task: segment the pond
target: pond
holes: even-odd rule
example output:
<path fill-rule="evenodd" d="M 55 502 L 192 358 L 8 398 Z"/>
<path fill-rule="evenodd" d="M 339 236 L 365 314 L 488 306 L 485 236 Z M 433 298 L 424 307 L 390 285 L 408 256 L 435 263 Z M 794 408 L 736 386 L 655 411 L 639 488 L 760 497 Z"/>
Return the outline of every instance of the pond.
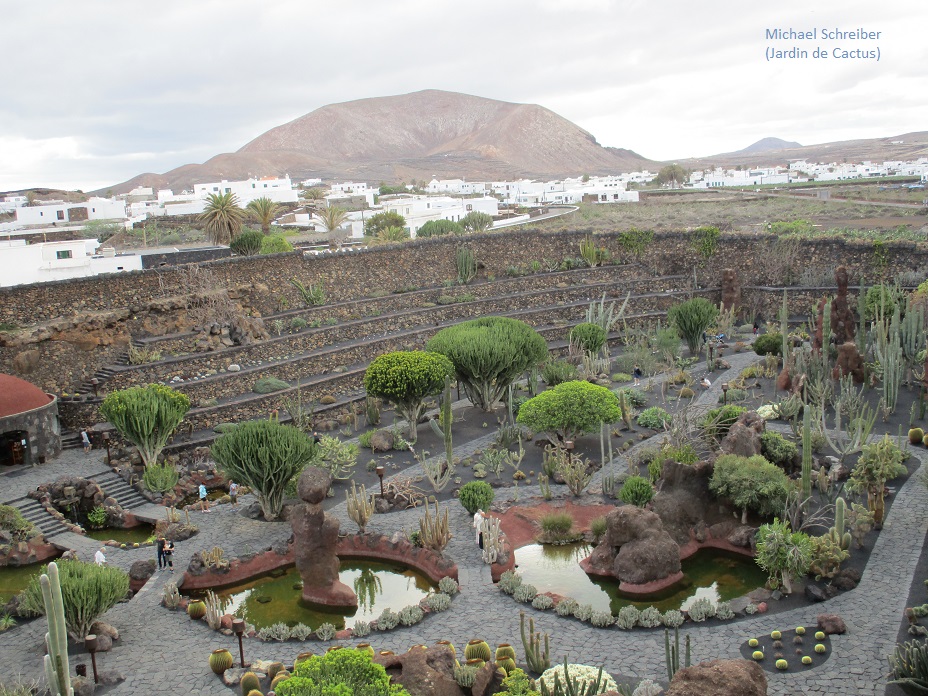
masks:
<path fill-rule="evenodd" d="M 47 570 L 48 561 L 20 566 L 4 566 L 0 567 L 0 605 L 4 604 L 10 600 L 14 596 L 26 588 L 32 577 L 39 575 Z"/>
<path fill-rule="evenodd" d="M 301 579 L 296 567 L 291 567 L 278 577 L 264 576 L 242 584 L 218 590 L 217 594 L 223 603 L 224 611 L 244 619 L 259 629 L 281 621 L 292 627 L 300 622 L 314 630 L 324 623 L 332 623 L 338 629 L 353 627 L 356 621 L 373 621 L 388 607 L 395 612 L 407 606 L 418 604 L 420 600 L 436 590 L 436 586 L 425 576 L 417 571 L 397 564 L 368 561 L 353 560 L 341 562 L 339 577 L 341 582 L 353 588 L 358 597 L 359 605 L 357 610 L 332 611 L 303 601 L 301 595 Z M 190 596 L 203 596 L 206 592 L 192 592 Z"/>
<path fill-rule="evenodd" d="M 142 544 L 154 535 L 154 525 L 148 524 L 141 524 L 133 527 L 124 529 L 107 527 L 102 529 L 86 529 L 86 537 L 103 542 L 111 540 L 129 545 L 136 543 Z"/>
<path fill-rule="evenodd" d="M 623 606 L 632 605 L 642 609 L 653 605 L 662 612 L 671 609 L 686 610 L 696 599 L 707 598 L 714 603 L 731 600 L 763 586 L 768 577 L 756 564 L 753 559 L 713 549 L 703 549 L 682 562 L 683 580 L 665 591 L 643 600 L 632 600 L 620 593 L 618 580 L 589 577 L 579 565 L 579 561 L 591 554 L 592 546 L 582 543 L 559 546 L 532 544 L 516 549 L 517 570 L 524 582 L 533 584 L 539 593 L 550 592 L 574 599 L 581 604 L 591 604 L 596 611 L 610 611 L 615 616 Z"/>
<path fill-rule="evenodd" d="M 176 503 L 174 507 L 181 510 L 186 506 L 191 505 L 197 507 L 200 505 L 200 500 L 198 492 L 194 492 L 183 498 L 180 502 Z M 208 502 L 213 502 L 222 498 L 228 494 L 227 488 L 214 488 L 209 490 L 208 490 L 206 498 Z"/>

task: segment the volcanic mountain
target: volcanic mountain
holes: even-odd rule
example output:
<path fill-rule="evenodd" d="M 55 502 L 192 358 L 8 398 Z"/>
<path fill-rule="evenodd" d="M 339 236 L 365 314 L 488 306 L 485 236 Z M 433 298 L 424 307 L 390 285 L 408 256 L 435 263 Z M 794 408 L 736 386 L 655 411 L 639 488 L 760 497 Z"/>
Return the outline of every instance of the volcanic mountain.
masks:
<path fill-rule="evenodd" d="M 462 178 L 490 180 L 606 174 L 652 168 L 656 164 L 629 150 L 602 147 L 591 134 L 542 106 L 506 102 L 439 90 L 427 90 L 403 95 L 364 99 L 325 106 L 259 136 L 234 153 L 219 155 L 202 164 L 185 165 L 161 175 L 143 174 L 113 189 L 119 191 L 141 185 L 179 189 L 207 181 L 289 173 L 293 179 L 314 176 L 330 179 L 355 179 L 374 183 L 444 178 Z"/>

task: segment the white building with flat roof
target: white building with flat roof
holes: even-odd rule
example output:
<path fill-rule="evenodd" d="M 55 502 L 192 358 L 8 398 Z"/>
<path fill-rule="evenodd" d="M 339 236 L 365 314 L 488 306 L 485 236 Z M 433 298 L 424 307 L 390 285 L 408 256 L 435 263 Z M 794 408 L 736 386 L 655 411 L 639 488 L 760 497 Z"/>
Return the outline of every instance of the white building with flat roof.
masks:
<path fill-rule="evenodd" d="M 409 196 L 381 201 L 381 212 L 396 212 L 406 220 L 406 226 L 412 237 L 427 222 L 441 219 L 458 222 L 470 212 L 482 212 L 495 217 L 499 214 L 497 199 L 492 197 L 458 199 L 444 196 Z"/>
<path fill-rule="evenodd" d="M 89 220 L 122 220 L 128 217 L 125 203 L 121 201 L 96 197 L 92 197 L 85 202 L 77 203 L 58 202 L 31 206 L 20 206 L 15 209 L 17 223 L 24 225 L 48 225 L 72 222 L 81 222 Z"/>
<path fill-rule="evenodd" d="M 142 258 L 137 254 L 117 254 L 113 248 L 102 249 L 100 254 L 95 253 L 99 246 L 98 240 L 74 240 L 28 244 L 22 239 L 0 240 L 0 287 L 4 287 L 136 270 L 142 270 Z"/>
<path fill-rule="evenodd" d="M 251 178 L 244 181 L 223 181 L 194 185 L 194 192 L 195 196 L 203 199 L 212 194 L 219 194 L 232 193 L 237 197 L 239 204 L 244 207 L 250 202 L 259 198 L 266 197 L 278 203 L 291 203 L 299 201 L 297 191 L 293 188 L 291 179 L 287 176 L 283 178 L 265 177 L 259 179 Z"/>

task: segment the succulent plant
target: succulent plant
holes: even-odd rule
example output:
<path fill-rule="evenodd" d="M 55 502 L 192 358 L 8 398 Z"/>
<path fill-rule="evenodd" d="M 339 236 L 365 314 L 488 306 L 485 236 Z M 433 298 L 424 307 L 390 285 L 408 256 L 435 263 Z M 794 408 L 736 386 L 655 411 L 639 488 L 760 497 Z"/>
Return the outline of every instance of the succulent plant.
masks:
<path fill-rule="evenodd" d="M 759 643 L 758 639 L 754 638 L 753 638 L 748 641 L 749 648 L 750 647 L 756 647 L 760 644 Z"/>
<path fill-rule="evenodd" d="M 815 633 L 815 639 L 819 641 L 824 640 L 826 636 L 826 635 L 823 631 L 819 631 Z"/>
<path fill-rule="evenodd" d="M 782 636 L 781 632 L 777 630 L 773 631 L 772 631 L 770 635 L 771 639 L 776 640 L 780 640 Z"/>
<path fill-rule="evenodd" d="M 806 655 L 801 658 L 801 663 L 804 665 L 811 665 L 813 661 L 811 657 L 811 656 Z"/>
<path fill-rule="evenodd" d="M 755 660 L 759 661 L 764 659 L 764 654 L 761 650 L 757 650 L 752 653 L 752 658 Z"/>
<path fill-rule="evenodd" d="M 475 659 L 479 659 L 485 662 L 492 660 L 492 654 L 489 645 L 485 640 L 479 639 L 475 639 L 468 642 L 464 652 L 465 659 L 469 661 Z"/>
<path fill-rule="evenodd" d="M 825 645 L 820 643 L 816 644 L 814 649 L 816 653 L 823 654 L 827 651 L 827 649 Z"/>
<path fill-rule="evenodd" d="M 260 683 L 259 679 L 255 673 L 250 671 L 242 675 L 240 682 L 241 692 L 243 696 L 247 696 L 252 691 L 260 689 Z"/>
<path fill-rule="evenodd" d="M 775 665 L 777 669 L 784 670 L 788 669 L 788 662 L 784 659 L 780 659 L 776 661 Z"/>
<path fill-rule="evenodd" d="M 795 629 L 796 634 L 800 636 L 804 635 L 806 633 L 806 629 L 805 628 L 800 626 Z"/>

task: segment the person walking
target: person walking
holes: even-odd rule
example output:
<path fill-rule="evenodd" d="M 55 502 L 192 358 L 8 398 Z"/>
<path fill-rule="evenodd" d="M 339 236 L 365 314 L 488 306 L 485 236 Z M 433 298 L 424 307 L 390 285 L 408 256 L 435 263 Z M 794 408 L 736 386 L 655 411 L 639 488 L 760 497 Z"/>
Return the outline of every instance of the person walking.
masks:
<path fill-rule="evenodd" d="M 756 338 L 759 332 L 759 324 L 757 320 L 755 320 L 753 324 L 753 334 Z"/>
<path fill-rule="evenodd" d="M 201 510 L 205 513 L 210 513 L 209 504 L 207 498 L 207 490 L 204 483 L 199 484 L 199 496 L 201 504 Z"/>
<path fill-rule="evenodd" d="M 239 489 L 239 485 L 234 481 L 230 481 L 229 486 L 229 494 L 232 507 L 237 507 L 237 498 Z"/>
<path fill-rule="evenodd" d="M 86 429 L 82 429 L 80 433 L 84 451 L 88 455 L 91 451 L 91 447 L 92 447 L 89 435 Z"/>
<path fill-rule="evenodd" d="M 94 561 L 96 565 L 101 566 L 106 565 L 106 558 L 104 554 L 105 547 L 101 547 L 94 555 Z"/>
<path fill-rule="evenodd" d="M 635 364 L 633 371 L 634 382 L 634 386 L 640 386 L 640 381 L 643 373 L 639 365 Z"/>
<path fill-rule="evenodd" d="M 165 556 L 165 547 L 166 541 L 163 535 L 158 537 L 156 544 L 157 554 L 157 558 L 158 568 L 162 569 L 167 567 Z"/>
<path fill-rule="evenodd" d="M 482 524 L 485 517 L 485 514 L 482 509 L 478 509 L 473 518 L 473 525 L 476 531 L 476 536 L 475 540 L 479 549 L 483 550 L 483 539 Z"/>
<path fill-rule="evenodd" d="M 175 550 L 175 546 L 173 540 L 166 540 L 164 549 L 163 554 L 168 567 L 170 568 L 170 572 L 174 574 L 173 558 L 173 554 Z"/>

